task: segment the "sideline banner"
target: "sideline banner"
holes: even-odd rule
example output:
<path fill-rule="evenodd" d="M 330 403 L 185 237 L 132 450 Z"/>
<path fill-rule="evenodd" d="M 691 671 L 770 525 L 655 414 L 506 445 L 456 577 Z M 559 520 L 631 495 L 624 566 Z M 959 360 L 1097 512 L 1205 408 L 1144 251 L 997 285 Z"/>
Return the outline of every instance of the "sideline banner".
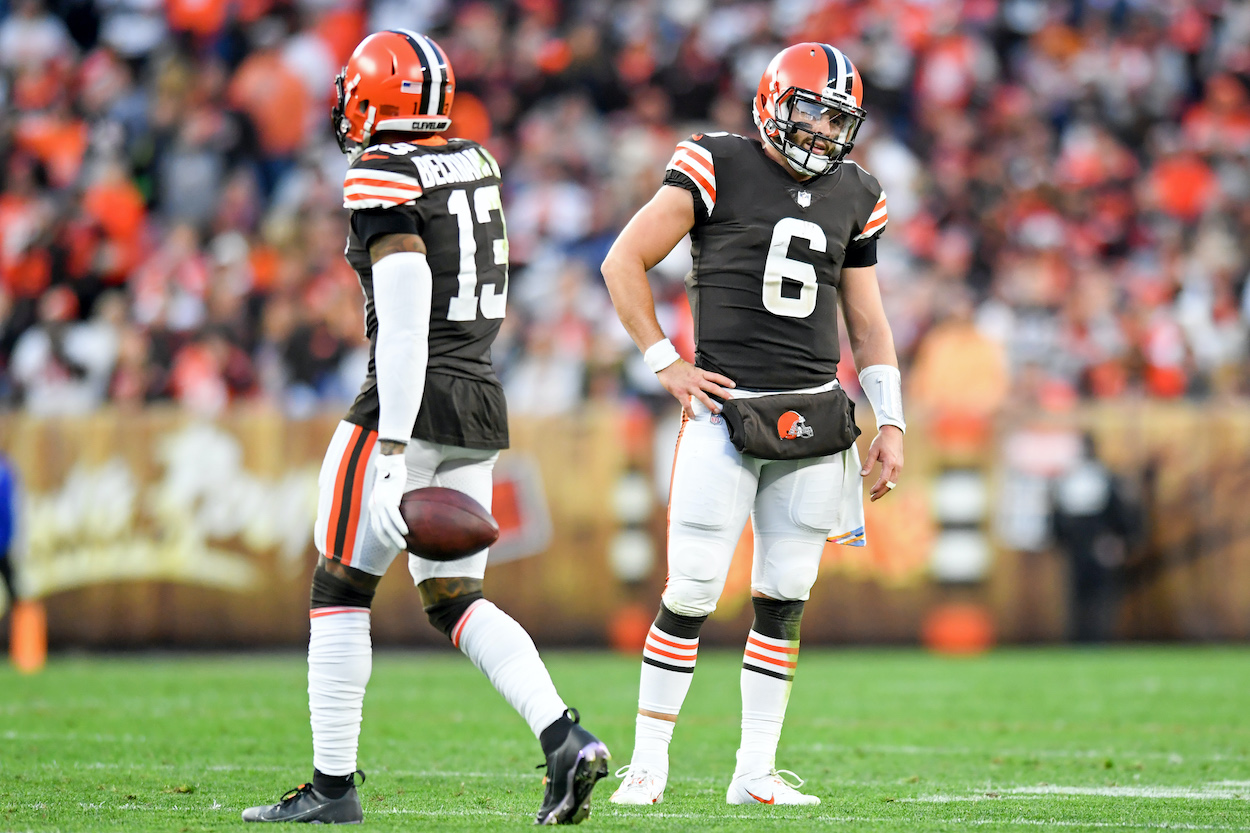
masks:
<path fill-rule="evenodd" d="M 23 499 L 16 566 L 25 596 L 45 602 L 50 647 L 266 647 L 306 642 L 308 578 L 317 558 L 312 542 L 318 470 L 336 418 L 293 421 L 267 411 L 237 411 L 206 423 L 172 408 L 103 412 L 80 418 L 36 419 L 15 413 L 0 419 L 0 443 L 21 471 Z M 1066 618 L 1068 566 L 1045 539 L 1047 479 L 1082 429 L 1097 438 L 1103 460 L 1131 486 L 1144 508 L 1148 534 L 1126 564 L 1117 636 L 1139 638 L 1243 639 L 1250 635 L 1250 516 L 1243 508 L 1250 477 L 1250 411 L 1183 404 L 1106 405 L 1055 419 L 1001 427 L 982 449 L 958 464 L 984 473 L 993 525 L 993 555 L 983 580 L 956 587 L 932 579 L 933 487 L 945 459 L 919 419 L 909 428 L 905 479 L 895 495 L 866 509 L 867 547 L 829 546 L 803 624 L 809 642 L 915 642 L 927 611 L 953 597 L 988 608 L 1003 641 L 1061 639 Z M 620 411 L 602 405 L 568 417 L 512 421 L 513 444 L 496 469 L 495 510 L 503 532 L 486 579 L 486 591 L 546 645 L 603 645 L 621 609 L 654 610 L 664 583 L 665 508 L 662 489 L 625 520 L 620 485 L 664 472 L 667 422 L 634 419 L 626 426 Z M 402 557 L 382 583 L 374 610 L 374 635 L 379 645 L 444 645 L 445 639 L 428 625 Z M 707 628 L 708 643 L 738 644 L 750 621 L 750 528 L 738 546 L 720 606 Z M 652 541 L 654 561 L 642 577 L 614 573 L 610 550 L 624 527 Z M 862 452 L 874 433 L 865 425 Z"/>

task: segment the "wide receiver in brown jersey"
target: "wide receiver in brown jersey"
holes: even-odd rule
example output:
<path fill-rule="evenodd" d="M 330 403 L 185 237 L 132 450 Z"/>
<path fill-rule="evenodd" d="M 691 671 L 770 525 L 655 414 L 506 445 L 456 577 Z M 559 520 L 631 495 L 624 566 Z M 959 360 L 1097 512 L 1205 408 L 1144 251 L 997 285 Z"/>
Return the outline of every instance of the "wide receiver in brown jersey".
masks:
<path fill-rule="evenodd" d="M 799 792 L 797 776 L 776 768 L 775 757 L 798 656 L 800 619 L 827 540 L 863 545 L 862 477 L 881 464 L 870 498 L 877 500 L 895 488 L 904 462 L 901 386 L 892 334 L 884 313 L 875 272 L 877 238 L 887 223 L 886 197 L 876 179 L 845 157 L 865 116 L 859 75 L 846 55 L 828 45 L 802 42 L 778 53 L 764 72 L 752 110 L 763 142 L 731 134 L 697 134 L 677 146 L 658 194 L 631 219 L 601 268 L 618 314 L 659 380 L 684 408 L 671 485 L 668 536 L 669 580 L 643 652 L 635 749 L 613 803 L 650 805 L 662 800 L 669 769 L 668 746 L 696 664 L 700 630 L 721 594 L 739 536 L 749 516 L 754 530 L 752 592 L 755 615 L 741 671 L 742 736 L 726 800 L 732 804 L 819 804 L 819 797 Z M 694 266 L 686 281 L 695 324 L 695 364 L 681 360 L 657 322 L 646 273 L 689 233 Z M 837 384 L 839 299 L 863 388 L 873 406 L 879 431 L 862 466 L 854 445 L 848 405 Z M 764 414 L 781 402 L 789 409 L 767 421 L 769 436 L 740 414 Z"/>
<path fill-rule="evenodd" d="M 351 213 L 346 256 L 362 283 L 371 351 L 368 375 L 356 400 L 334 434 L 323 463 L 314 538 L 320 553 L 311 588 L 308 691 L 313 739 L 313 778 L 273 804 L 245 809 L 243 820 L 351 823 L 363 820 L 355 779 L 364 692 L 371 673 L 370 607 L 380 578 L 404 547 L 407 528 L 398 507 L 405 491 L 430 486 L 458 489 L 490 509 L 493 466 L 508 437 L 505 400 L 491 364 L 490 349 L 505 313 L 508 259 L 498 165 L 483 146 L 461 139 L 445 139 L 455 87 L 453 70 L 441 48 L 428 37 L 404 29 L 374 33 L 361 42 L 336 80 L 337 102 L 331 118 L 341 148 L 352 155 L 344 186 L 344 205 Z M 465 653 L 532 728 L 546 756 L 547 787 L 537 818 L 539 824 L 576 823 L 587 817 L 593 784 L 607 774 L 608 749 L 580 725 L 576 711 L 565 708 L 527 631 L 482 595 L 487 549 L 453 561 L 434 561 L 409 554 L 408 564 L 430 622 Z"/>

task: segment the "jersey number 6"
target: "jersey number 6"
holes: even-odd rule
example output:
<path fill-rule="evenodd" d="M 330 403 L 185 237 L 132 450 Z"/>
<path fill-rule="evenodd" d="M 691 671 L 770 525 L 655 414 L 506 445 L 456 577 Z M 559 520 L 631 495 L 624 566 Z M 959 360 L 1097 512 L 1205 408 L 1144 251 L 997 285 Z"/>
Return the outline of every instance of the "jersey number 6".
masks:
<path fill-rule="evenodd" d="M 479 302 L 477 295 L 478 271 L 476 256 L 478 248 L 474 223 L 485 225 L 491 222 L 491 211 L 499 211 L 500 235 L 492 240 L 493 265 L 502 267 L 503 278 L 501 284 L 482 288 L 480 303 L 482 317 L 488 319 L 502 319 L 505 315 L 507 288 L 508 245 L 499 185 L 490 185 L 474 189 L 472 208 L 466 189 L 457 189 L 448 196 L 447 210 L 457 219 L 460 254 L 460 267 L 458 275 L 458 294 L 450 300 L 447 317 L 449 321 L 476 321 Z"/>
<path fill-rule="evenodd" d="M 796 237 L 806 240 L 812 251 L 825 252 L 828 246 L 825 232 L 815 223 L 794 218 L 783 218 L 775 224 L 763 275 L 763 304 L 768 311 L 779 316 L 797 318 L 807 318 L 815 310 L 817 299 L 817 277 L 815 269 L 811 264 L 790 258 L 789 249 L 792 239 Z M 798 297 L 787 297 L 782 295 L 783 278 L 802 284 Z"/>

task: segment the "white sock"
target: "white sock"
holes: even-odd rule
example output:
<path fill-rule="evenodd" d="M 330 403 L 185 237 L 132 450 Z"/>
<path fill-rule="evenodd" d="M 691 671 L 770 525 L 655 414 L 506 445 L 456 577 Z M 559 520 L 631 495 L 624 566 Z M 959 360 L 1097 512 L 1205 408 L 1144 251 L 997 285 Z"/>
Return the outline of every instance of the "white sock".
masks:
<path fill-rule="evenodd" d="M 631 765 L 664 775 L 668 773 L 668 749 L 674 732 L 675 722 L 691 684 L 697 657 L 699 639 L 678 637 L 661 630 L 654 623 L 648 634 L 644 649 L 640 676 L 639 709 L 673 716 L 671 721 L 638 714 L 636 721 L 636 733 Z"/>
<path fill-rule="evenodd" d="M 371 674 L 370 612 L 367 608 L 344 607 L 314 608 L 310 613 L 310 636 L 308 654 L 308 687 L 314 754 L 314 768 L 328 775 L 347 775 L 357 770 L 357 754 L 365 689 Z"/>
<path fill-rule="evenodd" d="M 479 599 L 468 608 L 451 632 L 452 641 L 486 676 L 508 703 L 525 719 L 536 737 L 546 728 L 562 716 L 567 708 L 556 690 L 532 640 L 522 626 L 488 600 Z"/>
<path fill-rule="evenodd" d="M 771 638 L 752 630 L 748 637 L 741 674 L 742 715 L 740 748 L 737 753 L 735 776 L 767 772 L 775 769 L 775 757 L 793 681 L 800 641 Z"/>

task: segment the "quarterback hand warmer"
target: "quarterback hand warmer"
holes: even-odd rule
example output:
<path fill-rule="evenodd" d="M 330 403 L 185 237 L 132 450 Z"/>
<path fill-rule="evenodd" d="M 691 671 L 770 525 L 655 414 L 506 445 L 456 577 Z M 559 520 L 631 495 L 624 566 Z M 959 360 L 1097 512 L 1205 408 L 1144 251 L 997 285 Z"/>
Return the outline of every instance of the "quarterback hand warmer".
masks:
<path fill-rule="evenodd" d="M 380 538 L 388 541 L 401 552 L 406 549 L 405 536 L 409 530 L 398 508 L 406 488 L 407 472 L 405 453 L 389 454 L 378 454 L 374 462 L 375 474 L 368 507 L 371 525 Z"/>
<path fill-rule="evenodd" d="M 878 429 L 885 425 L 893 425 L 906 433 L 906 425 L 903 414 L 900 371 L 895 366 L 879 364 L 864 368 L 859 374 L 860 384 L 874 411 Z"/>
<path fill-rule="evenodd" d="M 432 288 L 432 275 L 424 253 L 400 252 L 388 255 L 373 265 L 374 310 L 378 320 L 375 360 L 380 411 L 378 431 L 379 439 L 406 442 L 411 436 L 423 395 L 428 354 L 428 341 Z"/>

